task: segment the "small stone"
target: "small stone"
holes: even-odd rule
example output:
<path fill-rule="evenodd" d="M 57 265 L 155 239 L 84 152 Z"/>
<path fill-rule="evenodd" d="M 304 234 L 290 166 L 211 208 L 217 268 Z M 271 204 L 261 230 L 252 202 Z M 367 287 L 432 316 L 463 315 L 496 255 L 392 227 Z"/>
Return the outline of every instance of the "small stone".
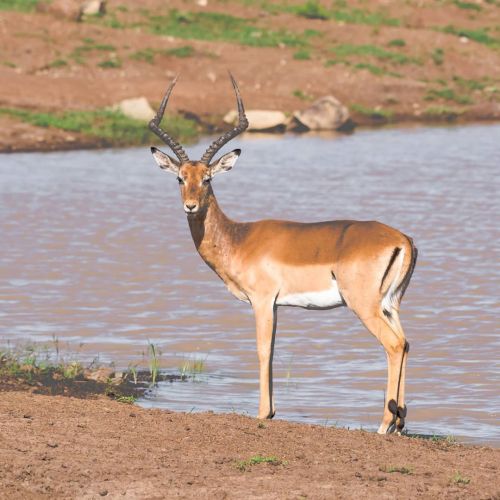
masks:
<path fill-rule="evenodd" d="M 130 118 L 145 121 L 149 121 L 154 117 L 155 113 L 148 101 L 145 97 L 136 97 L 138 98 L 125 99 L 112 108 L 121 112 L 121 113 Z"/>
<path fill-rule="evenodd" d="M 100 489 L 102 490 L 99 490 L 99 495 L 102 496 L 107 496 L 108 494 L 108 490 L 104 489 Z"/>

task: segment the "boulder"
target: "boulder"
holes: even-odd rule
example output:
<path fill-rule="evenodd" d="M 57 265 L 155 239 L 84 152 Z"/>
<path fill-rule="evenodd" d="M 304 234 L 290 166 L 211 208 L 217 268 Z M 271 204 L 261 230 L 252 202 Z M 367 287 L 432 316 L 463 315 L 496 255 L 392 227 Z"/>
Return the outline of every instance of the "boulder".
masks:
<path fill-rule="evenodd" d="M 280 111 L 266 110 L 247 110 L 246 114 L 249 124 L 248 131 L 284 131 L 288 123 L 288 119 L 284 113 Z M 224 122 L 233 125 L 237 124 L 238 117 L 238 113 L 236 110 L 232 110 L 226 114 L 224 118 Z"/>
<path fill-rule="evenodd" d="M 81 15 L 95 15 L 104 14 L 106 9 L 106 2 L 102 0 L 86 0 L 81 5 Z"/>
<path fill-rule="evenodd" d="M 293 128 L 302 128 L 308 130 L 337 130 L 345 128 L 350 121 L 349 112 L 347 108 L 339 100 L 332 96 L 325 96 L 312 103 L 309 107 L 302 111 L 298 111 L 293 114 Z"/>
<path fill-rule="evenodd" d="M 129 118 L 145 121 L 151 120 L 155 114 L 155 112 L 151 107 L 148 101 L 145 97 L 140 97 L 136 98 L 127 99 L 123 100 L 112 108 L 119 111 Z"/>

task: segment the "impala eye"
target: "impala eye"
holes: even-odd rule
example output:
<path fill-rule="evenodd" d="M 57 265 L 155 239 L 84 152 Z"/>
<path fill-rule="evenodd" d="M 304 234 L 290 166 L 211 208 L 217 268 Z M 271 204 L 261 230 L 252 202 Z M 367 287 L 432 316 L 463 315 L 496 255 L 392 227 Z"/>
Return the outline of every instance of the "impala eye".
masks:
<path fill-rule="evenodd" d="M 177 177 L 178 182 L 180 185 L 184 185 L 185 184 L 184 180 L 180 177 Z"/>
<path fill-rule="evenodd" d="M 202 181 L 204 185 L 208 185 L 210 183 L 211 179 L 212 178 L 204 178 L 206 179 L 202 179 L 204 180 Z"/>

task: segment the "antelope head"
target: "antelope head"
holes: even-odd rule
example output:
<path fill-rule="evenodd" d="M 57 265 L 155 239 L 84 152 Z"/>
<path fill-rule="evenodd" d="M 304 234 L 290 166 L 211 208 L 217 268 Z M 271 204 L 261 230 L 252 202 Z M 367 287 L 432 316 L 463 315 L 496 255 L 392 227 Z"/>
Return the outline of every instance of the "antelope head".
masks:
<path fill-rule="evenodd" d="M 231 81 L 236 95 L 239 117 L 238 125 L 214 141 L 205 152 L 199 161 L 190 161 L 182 146 L 159 127 L 171 93 L 177 79 L 173 80 L 166 92 L 155 116 L 148 125 L 150 129 L 171 148 L 177 159 L 174 158 L 155 147 L 151 147 L 152 154 L 159 167 L 176 175 L 180 186 L 184 210 L 188 215 L 200 212 L 206 208 L 212 189 L 210 183 L 215 174 L 230 171 L 235 164 L 241 152 L 239 148 L 221 156 L 218 160 L 211 162 L 216 153 L 233 138 L 243 132 L 248 126 L 248 121 L 246 117 L 242 100 L 236 81 L 230 73 Z"/>

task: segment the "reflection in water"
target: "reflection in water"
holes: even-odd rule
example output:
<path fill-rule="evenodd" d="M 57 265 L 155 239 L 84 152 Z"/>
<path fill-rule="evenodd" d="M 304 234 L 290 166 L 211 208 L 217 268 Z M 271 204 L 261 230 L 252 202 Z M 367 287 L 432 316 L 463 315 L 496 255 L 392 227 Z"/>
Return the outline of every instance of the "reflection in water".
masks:
<path fill-rule="evenodd" d="M 205 359 L 206 371 L 195 383 L 164 384 L 143 404 L 182 410 L 238 411 L 256 415 L 258 399 L 257 362 L 251 308 L 233 298 L 195 252 L 181 205 L 176 180 L 156 167 L 147 148 L 133 150 L 5 155 L 0 157 L 1 242 L 0 267 L 0 338 L 46 340 L 55 335 L 74 344 L 85 342 L 83 352 L 123 366 L 140 361 L 148 340 L 161 346 L 163 366 L 175 372 L 186 357 Z M 220 206 L 235 220 L 253 220 L 266 217 L 307 221 L 348 218 L 381 220 L 412 236 L 419 249 L 419 262 L 402 305 L 402 322 L 411 345 L 407 382 L 410 432 L 460 435 L 470 441 L 499 443 L 498 416 L 499 344 L 495 329 L 498 306 L 498 204 L 499 126 L 471 126 L 451 128 L 423 128 L 356 132 L 353 136 L 336 138 L 304 137 L 241 138 L 233 143 L 243 147 L 243 154 L 233 172 L 214 180 Z M 319 312 L 280 307 L 275 362 L 275 395 L 278 418 L 376 429 L 382 414 L 386 370 L 383 350 L 347 308 Z M 193 149 L 193 158 L 205 150 L 205 142 Z"/>

